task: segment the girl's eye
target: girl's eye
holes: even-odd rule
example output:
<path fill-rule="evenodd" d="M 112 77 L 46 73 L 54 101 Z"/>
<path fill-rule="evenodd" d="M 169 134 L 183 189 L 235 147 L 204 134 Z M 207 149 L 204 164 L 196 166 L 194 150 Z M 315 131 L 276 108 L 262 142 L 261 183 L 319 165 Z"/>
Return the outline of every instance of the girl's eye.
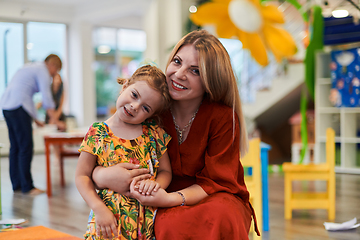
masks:
<path fill-rule="evenodd" d="M 150 109 L 146 106 L 143 107 L 144 111 L 146 111 L 148 114 L 150 111 Z"/>
<path fill-rule="evenodd" d="M 135 98 L 137 98 L 137 96 L 138 96 L 136 92 L 132 92 L 132 96 Z"/>

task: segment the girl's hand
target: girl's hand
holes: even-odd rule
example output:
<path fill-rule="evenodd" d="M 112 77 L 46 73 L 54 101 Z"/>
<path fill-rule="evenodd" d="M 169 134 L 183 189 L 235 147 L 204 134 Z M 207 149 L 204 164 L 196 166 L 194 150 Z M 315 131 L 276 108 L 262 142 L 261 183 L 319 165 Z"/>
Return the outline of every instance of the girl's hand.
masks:
<path fill-rule="evenodd" d="M 154 192 L 158 191 L 159 187 L 160 189 L 160 184 L 157 182 L 153 180 L 149 179 L 145 180 L 143 180 L 136 183 L 134 187 L 138 190 L 138 192 L 142 194 L 143 195 L 150 195 Z"/>
<path fill-rule="evenodd" d="M 102 232 L 102 235 L 104 239 L 110 238 L 109 239 L 118 238 L 117 225 L 118 227 L 117 222 L 115 217 L 113 213 L 108 209 L 106 210 L 108 211 L 102 211 L 95 213 L 96 217 L 95 216 L 96 228 L 96 233 L 98 237 L 100 237 Z"/>

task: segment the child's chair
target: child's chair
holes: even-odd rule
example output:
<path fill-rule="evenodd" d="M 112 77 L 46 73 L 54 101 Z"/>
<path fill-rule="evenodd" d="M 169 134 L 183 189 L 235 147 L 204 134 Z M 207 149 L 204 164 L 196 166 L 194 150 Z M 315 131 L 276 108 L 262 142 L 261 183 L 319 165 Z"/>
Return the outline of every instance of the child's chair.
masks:
<path fill-rule="evenodd" d="M 256 216 L 257 220 L 257 225 L 260 232 L 262 231 L 263 227 L 263 220 L 262 215 L 263 217 L 262 204 L 262 190 L 261 171 L 260 148 L 260 138 L 255 138 L 249 141 L 249 150 L 247 154 L 241 159 L 241 163 L 245 170 L 249 170 L 250 167 L 252 172 L 251 176 L 245 172 L 245 182 L 248 190 L 250 194 L 250 200 L 255 211 Z M 255 233 L 253 223 L 251 229 L 253 232 L 253 239 L 261 239 L 261 236 L 257 236 L 256 231 Z"/>
<path fill-rule="evenodd" d="M 285 185 L 285 219 L 292 219 L 292 209 L 328 209 L 328 216 L 329 220 L 335 220 L 335 174 L 334 170 L 335 166 L 335 131 L 329 127 L 326 132 L 326 163 L 316 164 L 311 163 L 307 165 L 288 163 L 283 163 L 283 169 L 285 177 L 284 183 Z M 292 181 L 295 180 L 322 180 L 327 182 L 327 192 L 321 192 L 311 193 L 307 192 L 294 192 L 292 188 Z"/>

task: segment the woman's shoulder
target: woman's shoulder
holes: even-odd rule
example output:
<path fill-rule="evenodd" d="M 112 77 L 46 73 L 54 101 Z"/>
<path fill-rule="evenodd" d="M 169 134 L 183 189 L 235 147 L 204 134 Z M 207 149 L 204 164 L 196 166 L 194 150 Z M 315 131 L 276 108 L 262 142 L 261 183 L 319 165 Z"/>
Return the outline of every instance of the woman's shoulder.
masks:
<path fill-rule="evenodd" d="M 220 120 L 221 119 L 231 119 L 233 118 L 233 114 L 234 112 L 232 108 L 224 104 L 219 102 L 215 102 L 208 100 L 204 100 L 203 104 L 203 108 L 205 113 L 204 115 L 208 118 Z"/>

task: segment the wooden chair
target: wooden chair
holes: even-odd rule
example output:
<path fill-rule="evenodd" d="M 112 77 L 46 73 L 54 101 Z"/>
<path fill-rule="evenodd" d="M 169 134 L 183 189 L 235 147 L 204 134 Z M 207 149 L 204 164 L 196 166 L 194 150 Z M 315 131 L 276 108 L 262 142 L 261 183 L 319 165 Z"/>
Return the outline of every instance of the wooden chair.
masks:
<path fill-rule="evenodd" d="M 262 190 L 261 171 L 260 148 L 260 138 L 255 138 L 249 141 L 249 150 L 247 154 L 241 159 L 242 166 L 246 169 L 251 168 L 252 175 L 247 175 L 245 170 L 245 182 L 248 190 L 250 194 L 250 200 L 255 212 L 257 220 L 257 225 L 260 232 L 262 231 L 263 227 L 263 220 L 262 215 L 263 217 L 262 204 Z M 253 239 L 261 239 L 261 236 L 257 236 L 252 223 L 251 231 L 253 231 Z"/>
<path fill-rule="evenodd" d="M 70 157 L 79 157 L 80 153 L 78 151 L 78 147 L 65 147 L 62 145 L 59 146 L 60 152 L 60 183 L 62 187 L 65 187 L 64 167 L 64 162 L 65 158 Z"/>
<path fill-rule="evenodd" d="M 334 170 L 335 166 L 335 131 L 329 127 L 326 132 L 326 163 L 317 164 L 311 163 L 307 165 L 288 163 L 283 163 L 283 168 L 285 179 L 285 219 L 292 219 L 292 209 L 328 209 L 328 216 L 329 220 L 335 220 L 335 174 Z M 310 180 L 308 181 L 321 180 L 327 182 L 327 192 L 294 192 L 292 188 L 292 181 L 295 180 Z"/>

